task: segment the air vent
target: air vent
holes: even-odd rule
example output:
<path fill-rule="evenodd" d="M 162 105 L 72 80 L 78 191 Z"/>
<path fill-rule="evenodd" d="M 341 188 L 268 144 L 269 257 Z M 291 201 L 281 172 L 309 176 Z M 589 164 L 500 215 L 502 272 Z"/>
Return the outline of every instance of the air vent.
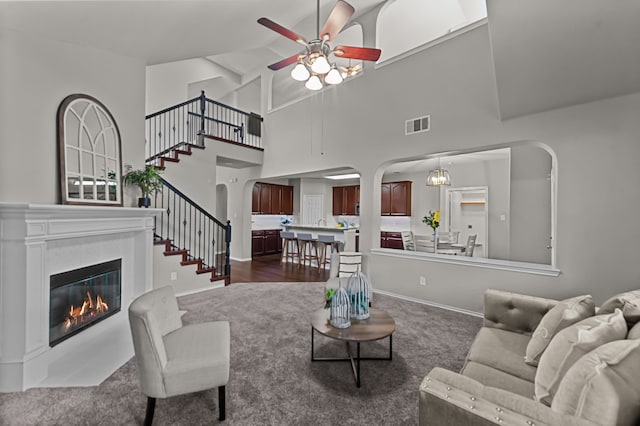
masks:
<path fill-rule="evenodd" d="M 423 116 L 425 117 L 420 117 L 412 119 L 406 120 L 405 125 L 405 134 L 407 135 L 416 133 L 429 131 L 430 127 L 430 116 Z"/>

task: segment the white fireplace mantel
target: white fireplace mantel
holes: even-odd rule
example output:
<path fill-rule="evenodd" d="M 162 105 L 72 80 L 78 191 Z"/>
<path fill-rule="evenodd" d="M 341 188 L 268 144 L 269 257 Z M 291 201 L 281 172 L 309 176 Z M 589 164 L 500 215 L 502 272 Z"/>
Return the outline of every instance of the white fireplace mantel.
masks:
<path fill-rule="evenodd" d="M 127 309 L 132 299 L 150 289 L 153 281 L 153 237 L 154 217 L 162 210 L 112 207 L 0 203 L 0 392 L 18 391 L 41 386 L 79 386 L 96 385 L 110 375 L 133 355 L 127 315 Z M 51 275 L 118 258 L 122 258 L 121 311 L 57 345 L 49 348 L 49 279 Z"/>

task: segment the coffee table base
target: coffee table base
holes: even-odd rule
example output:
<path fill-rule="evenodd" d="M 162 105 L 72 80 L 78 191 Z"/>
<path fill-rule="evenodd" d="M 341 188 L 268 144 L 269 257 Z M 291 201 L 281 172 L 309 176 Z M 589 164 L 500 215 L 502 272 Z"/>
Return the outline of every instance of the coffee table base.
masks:
<path fill-rule="evenodd" d="M 314 352 L 314 338 L 315 330 L 312 326 L 311 341 L 311 361 L 314 362 L 318 361 L 335 362 L 347 361 L 351 363 L 352 370 L 357 388 L 361 388 L 360 361 L 392 361 L 392 334 L 389 335 L 389 357 L 360 357 L 360 342 L 356 342 L 356 354 L 355 359 L 352 353 L 351 348 L 348 341 L 345 341 L 348 357 L 315 357 Z"/>

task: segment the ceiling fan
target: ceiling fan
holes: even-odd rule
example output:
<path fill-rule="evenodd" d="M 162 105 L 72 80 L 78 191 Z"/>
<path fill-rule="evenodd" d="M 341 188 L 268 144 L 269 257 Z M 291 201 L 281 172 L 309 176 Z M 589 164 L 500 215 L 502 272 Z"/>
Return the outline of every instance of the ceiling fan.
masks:
<path fill-rule="evenodd" d="M 336 64 L 329 61 L 329 56 L 332 52 L 335 57 L 371 61 L 377 61 L 381 53 L 380 49 L 349 46 L 337 46 L 332 49 L 329 44 L 348 22 L 355 10 L 351 5 L 342 0 L 338 0 L 321 30 L 320 27 L 320 0 L 317 0 L 317 27 L 318 37 L 308 41 L 303 37 L 265 17 L 258 19 L 258 23 L 292 40 L 305 46 L 305 51 L 291 56 L 268 66 L 272 70 L 278 70 L 297 62 L 296 67 L 292 70 L 291 75 L 295 80 L 306 81 L 305 86 L 311 90 L 319 90 L 326 84 L 339 84 L 346 78 L 356 75 L 361 67 L 359 63 L 355 66 L 341 67 L 343 73 L 339 72 Z"/>

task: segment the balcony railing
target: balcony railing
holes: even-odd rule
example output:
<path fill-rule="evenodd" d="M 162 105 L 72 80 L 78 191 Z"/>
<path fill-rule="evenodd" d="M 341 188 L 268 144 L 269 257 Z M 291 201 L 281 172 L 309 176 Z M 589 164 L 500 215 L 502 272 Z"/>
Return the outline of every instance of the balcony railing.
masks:
<path fill-rule="evenodd" d="M 262 117 L 257 114 L 240 110 L 207 98 L 203 90 L 200 96 L 163 110 L 146 116 L 146 154 L 147 164 L 157 164 L 160 157 L 170 155 L 172 151 L 183 149 L 188 145 L 193 145 L 203 147 L 205 136 L 215 139 L 232 142 L 256 148 L 261 148 Z"/>

